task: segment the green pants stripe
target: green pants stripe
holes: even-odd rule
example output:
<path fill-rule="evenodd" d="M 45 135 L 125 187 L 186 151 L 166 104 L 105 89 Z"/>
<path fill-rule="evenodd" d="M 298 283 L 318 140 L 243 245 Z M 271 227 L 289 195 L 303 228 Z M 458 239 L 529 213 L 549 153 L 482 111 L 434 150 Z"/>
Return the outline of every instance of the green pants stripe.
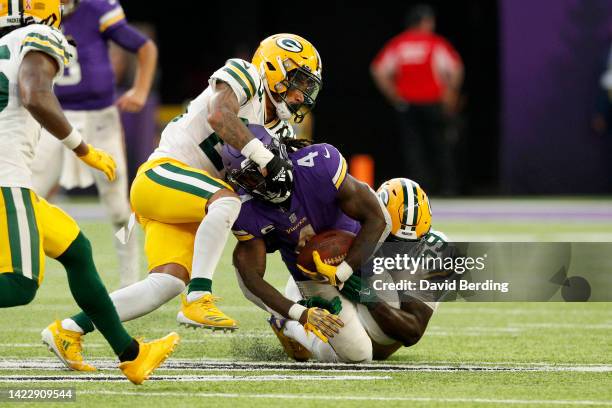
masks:
<path fill-rule="evenodd" d="M 203 189 L 190 184 L 170 179 L 162 176 L 155 172 L 154 169 L 146 170 L 145 174 L 147 177 L 156 183 L 166 187 L 184 192 L 190 194 L 198 196 L 207 200 L 214 194 L 209 191 Z"/>
<path fill-rule="evenodd" d="M 195 178 L 205 183 L 221 189 L 226 188 L 225 186 L 217 181 L 213 178 L 205 175 L 201 173 L 188 170 L 182 168 L 169 163 L 165 163 L 159 166 L 171 172 L 182 175 Z M 212 189 L 212 192 L 216 192 L 216 189 Z"/>
<path fill-rule="evenodd" d="M 10 249 L 11 253 L 11 261 L 14 273 L 22 274 L 22 260 L 20 240 L 20 234 L 15 205 L 12 194 L 11 188 L 7 187 L 3 187 L 1 188 L 6 210 Z"/>
<path fill-rule="evenodd" d="M 36 218 L 32 202 L 30 190 L 21 188 L 21 191 L 26 212 L 30 239 L 30 248 L 32 276 L 32 279 L 38 282 L 40 271 L 40 239 L 39 232 L 36 221 Z"/>

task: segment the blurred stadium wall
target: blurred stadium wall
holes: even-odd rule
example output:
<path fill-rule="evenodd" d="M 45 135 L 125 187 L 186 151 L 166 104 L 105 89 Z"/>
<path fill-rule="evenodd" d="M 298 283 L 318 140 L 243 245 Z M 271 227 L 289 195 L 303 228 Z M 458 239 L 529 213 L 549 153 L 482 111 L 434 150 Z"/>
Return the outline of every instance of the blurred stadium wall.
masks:
<path fill-rule="evenodd" d="M 612 3 L 608 0 L 468 0 L 452 1 L 424 1 L 436 7 L 439 32 L 453 43 L 465 62 L 466 78 L 463 88 L 464 106 L 456 149 L 462 194 L 498 194 L 601 193 L 612 192 L 612 170 L 605 168 L 612 151 L 603 139 L 591 136 L 589 128 L 598 82 L 610 44 L 609 32 Z M 401 6 L 391 0 L 361 6 L 347 0 L 292 7 L 274 7 L 269 2 L 235 0 L 229 7 L 224 2 L 188 2 L 186 7 L 158 8 L 143 0 L 122 0 L 128 19 L 154 24 L 160 49 L 161 103 L 176 108 L 206 88 L 208 76 L 230 57 L 250 58 L 260 39 L 275 32 L 295 32 L 311 40 L 321 52 L 324 68 L 324 84 L 314 115 L 314 140 L 334 143 L 348 156 L 368 154 L 375 158 L 375 184 L 397 175 L 398 127 L 394 113 L 375 88 L 369 76 L 369 62 L 385 42 L 403 29 L 404 12 L 418 1 L 406 1 Z"/>

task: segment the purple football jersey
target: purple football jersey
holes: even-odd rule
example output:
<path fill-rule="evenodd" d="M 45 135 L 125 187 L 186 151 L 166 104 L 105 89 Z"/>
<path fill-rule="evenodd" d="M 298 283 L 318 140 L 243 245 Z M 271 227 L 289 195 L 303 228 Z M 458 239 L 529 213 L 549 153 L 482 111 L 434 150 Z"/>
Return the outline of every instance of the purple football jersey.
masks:
<path fill-rule="evenodd" d="M 115 84 L 113 71 L 108 52 L 108 32 L 121 26 L 127 24 L 122 8 L 117 0 L 81 0 L 76 10 L 63 21 L 63 31 L 66 36 L 71 36 L 77 43 L 76 54 L 70 65 L 65 68 L 64 75 L 56 84 L 55 92 L 64 109 L 71 110 L 96 110 L 105 108 L 113 104 Z"/>
<path fill-rule="evenodd" d="M 280 251 L 283 260 L 296 281 L 309 280 L 296 266 L 297 253 L 306 240 L 316 234 L 332 229 L 338 229 L 358 233 L 360 224 L 343 213 L 339 206 L 336 198 L 338 190 L 344 181 L 346 174 L 346 161 L 334 146 L 327 144 L 316 144 L 299 150 L 289 155 L 294 167 L 294 186 L 291 198 L 290 208 L 286 210 L 255 198 L 247 199 L 243 204 L 239 216 L 233 227 L 234 234 L 241 241 L 256 238 L 264 238 Z"/>

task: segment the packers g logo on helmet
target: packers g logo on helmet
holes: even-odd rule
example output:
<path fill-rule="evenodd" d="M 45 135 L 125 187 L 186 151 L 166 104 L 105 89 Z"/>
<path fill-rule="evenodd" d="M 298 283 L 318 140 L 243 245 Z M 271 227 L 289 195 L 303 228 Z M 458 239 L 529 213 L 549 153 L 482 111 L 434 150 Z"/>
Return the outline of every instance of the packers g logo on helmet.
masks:
<path fill-rule="evenodd" d="M 419 239 L 430 231 L 432 216 L 428 198 L 426 194 L 419 184 L 411 180 L 404 178 L 396 178 L 387 181 L 382 184 L 377 191 L 377 193 L 390 215 L 392 222 L 391 235 L 393 239 L 404 241 L 414 241 Z"/>
<path fill-rule="evenodd" d="M 55 28 L 59 28 L 61 22 L 62 12 L 61 0 L 0 0 L 0 28 L 19 26 L 24 26 L 30 24 L 42 24 L 51 26 Z"/>
<path fill-rule="evenodd" d="M 304 38 L 294 34 L 275 34 L 265 39 L 261 42 L 254 55 L 252 61 L 264 78 L 264 84 L 266 91 L 275 93 L 290 110 L 296 122 L 301 122 L 303 118 L 314 106 L 318 94 L 321 88 L 321 79 L 322 65 L 320 56 L 314 46 Z M 285 99 L 285 93 L 293 88 L 301 91 L 304 97 L 304 102 L 299 106 L 289 106 Z M 274 105 L 278 104 L 273 100 Z"/>
<path fill-rule="evenodd" d="M 276 40 L 277 45 L 282 48 L 288 51 L 297 53 L 302 51 L 303 47 L 300 42 L 292 38 L 288 37 L 281 37 Z"/>

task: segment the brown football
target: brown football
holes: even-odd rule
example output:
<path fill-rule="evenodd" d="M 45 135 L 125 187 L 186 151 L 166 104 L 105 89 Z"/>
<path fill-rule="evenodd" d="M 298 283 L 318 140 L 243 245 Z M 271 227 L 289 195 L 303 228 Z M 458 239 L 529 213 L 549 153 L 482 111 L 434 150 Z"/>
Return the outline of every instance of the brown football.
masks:
<path fill-rule="evenodd" d="M 329 230 L 316 235 L 307 242 L 300 252 L 297 259 L 297 263 L 306 269 L 314 272 L 316 269 L 312 256 L 313 251 L 317 250 L 323 262 L 335 266 L 340 264 L 344 259 L 355 238 L 355 234 L 347 231 L 339 230 Z"/>

